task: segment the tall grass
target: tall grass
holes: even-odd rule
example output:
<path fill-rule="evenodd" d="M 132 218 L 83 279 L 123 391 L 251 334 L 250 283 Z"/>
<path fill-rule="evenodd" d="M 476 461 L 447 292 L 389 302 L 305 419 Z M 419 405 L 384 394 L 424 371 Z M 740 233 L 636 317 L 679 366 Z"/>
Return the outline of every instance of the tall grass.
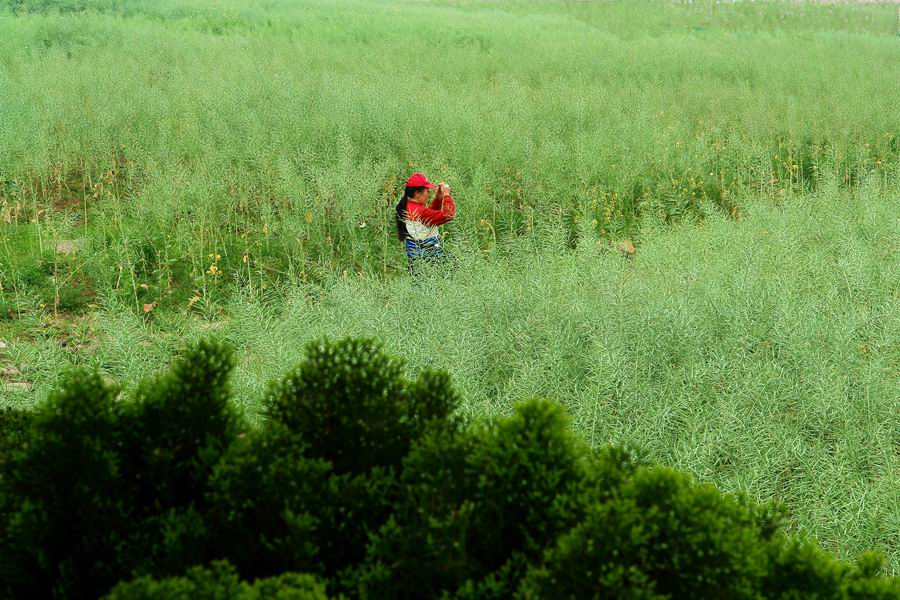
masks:
<path fill-rule="evenodd" d="M 221 254 L 220 271 L 243 284 L 259 286 L 271 279 L 319 280 L 326 272 L 400 273 L 403 260 L 390 238 L 393 205 L 404 177 L 415 168 L 453 184 L 462 210 L 449 238 L 466 238 L 485 250 L 564 232 L 568 246 L 595 238 L 637 236 L 647 215 L 670 222 L 697 221 L 716 211 L 739 217 L 738 195 L 747 190 L 776 198 L 792 191 L 815 190 L 829 176 L 851 188 L 867 177 L 895 184 L 900 150 L 900 76 L 894 10 L 881 6 L 852 7 L 770 3 L 679 5 L 663 3 L 392 2 L 118 2 L 111 0 L 71 3 L 15 0 L 0 15 L 0 214 L 11 224 L 34 220 L 54 229 L 48 237 L 77 236 L 91 240 L 94 278 L 132 298 L 135 309 L 178 288 L 178 303 L 206 281 L 207 254 Z M 141 282 L 153 288 L 146 298 L 135 292 Z"/>
<path fill-rule="evenodd" d="M 304 342 L 322 336 L 375 335 L 394 353 L 407 357 L 412 373 L 428 365 L 447 369 L 466 397 L 462 412 L 474 420 L 508 414 L 514 401 L 538 395 L 563 402 L 579 430 L 596 446 L 615 441 L 643 448 L 650 458 L 685 469 L 728 490 L 742 490 L 758 498 L 780 498 L 790 506 L 796 526 L 844 557 L 871 546 L 887 554 L 891 573 L 900 573 L 900 526 L 896 492 L 900 485 L 900 376 L 900 197 L 867 190 L 857 196 L 833 189 L 807 197 L 791 197 L 781 209 L 763 201 L 749 202 L 742 222 L 715 216 L 703 225 L 662 228 L 649 235 L 632 259 L 598 246 L 565 253 L 487 259 L 462 256 L 463 266 L 452 275 L 437 274 L 423 282 L 403 278 L 329 277 L 322 286 L 300 285 L 284 290 L 286 297 L 235 297 L 228 306 L 227 317 L 211 322 L 164 314 L 149 325 L 113 300 L 92 324 L 99 344 L 74 360 L 99 367 L 109 377 L 128 383 L 162 367 L 170 352 L 187 340 L 214 332 L 238 347 L 236 382 L 242 397 L 261 398 L 268 382 L 300 360 Z M 74 357 L 50 339 L 15 346 L 17 363 L 32 365 L 39 398 L 53 385 L 60 366 Z M 243 406 L 252 417 L 259 406 Z"/>

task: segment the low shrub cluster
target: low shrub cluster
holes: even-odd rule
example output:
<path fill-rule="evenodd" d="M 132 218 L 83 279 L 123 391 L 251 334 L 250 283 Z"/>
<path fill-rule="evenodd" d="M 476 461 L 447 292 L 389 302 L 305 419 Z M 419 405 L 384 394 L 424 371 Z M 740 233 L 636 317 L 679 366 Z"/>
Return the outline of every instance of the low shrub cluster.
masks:
<path fill-rule="evenodd" d="M 298 598 L 353 597 L 558 598 L 897 598 L 899 582 L 878 576 L 879 559 L 867 555 L 853 565 L 839 563 L 809 542 L 790 539 L 781 532 L 781 509 L 725 494 L 671 469 L 640 463 L 619 447 L 593 450 L 573 433 L 560 407 L 538 399 L 519 404 L 511 417 L 486 425 L 464 427 L 453 411 L 460 400 L 446 372 L 424 371 L 414 381 L 403 376 L 403 362 L 386 355 L 372 339 L 311 343 L 306 360 L 271 388 L 265 402 L 267 417 L 260 426 L 250 427 L 232 404 L 228 376 L 234 365 L 233 351 L 215 342 L 201 342 L 190 348 L 169 372 L 140 384 L 128 400 L 94 373 L 76 371 L 50 399 L 31 414 L 0 413 L 0 595 L 11 598 Z"/>
<path fill-rule="evenodd" d="M 109 600 L 150 600 L 154 599 L 177 600 L 195 600 L 199 598 L 242 600 L 276 599 L 281 600 L 326 600 L 327 596 L 323 584 L 310 575 L 299 575 L 290 573 L 270 578 L 258 580 L 252 584 L 241 581 L 233 566 L 225 561 L 214 561 L 210 567 L 193 567 L 188 569 L 185 576 L 175 577 L 158 581 L 150 577 L 140 577 L 131 582 L 117 586 L 108 597 Z"/>

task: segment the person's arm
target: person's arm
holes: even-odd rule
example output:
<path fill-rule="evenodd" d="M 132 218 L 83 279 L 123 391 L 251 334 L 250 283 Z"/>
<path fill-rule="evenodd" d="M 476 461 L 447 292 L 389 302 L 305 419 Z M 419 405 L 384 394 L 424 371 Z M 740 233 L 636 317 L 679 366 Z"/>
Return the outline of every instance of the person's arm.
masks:
<path fill-rule="evenodd" d="M 434 210 L 442 210 L 442 204 L 445 194 L 449 195 L 449 190 L 444 189 L 445 184 L 441 183 L 438 187 L 434 198 L 429 207 Z"/>
<path fill-rule="evenodd" d="M 454 218 L 456 210 L 455 204 L 451 196 L 448 194 L 439 198 L 435 198 L 430 207 L 423 207 L 417 211 L 422 222 L 429 227 L 440 225 L 450 221 Z"/>
<path fill-rule="evenodd" d="M 442 181 L 438 187 L 435 197 L 430 206 L 426 208 L 422 213 L 423 222 L 430 226 L 439 225 L 447 222 L 453 219 L 456 210 L 455 205 L 450 194 L 450 187 Z"/>

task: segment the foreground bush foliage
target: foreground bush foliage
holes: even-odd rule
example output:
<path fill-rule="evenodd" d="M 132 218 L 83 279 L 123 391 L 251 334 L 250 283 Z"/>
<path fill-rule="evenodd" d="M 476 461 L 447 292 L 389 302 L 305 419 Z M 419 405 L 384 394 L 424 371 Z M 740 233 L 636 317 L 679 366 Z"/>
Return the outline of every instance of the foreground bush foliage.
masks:
<path fill-rule="evenodd" d="M 251 428 L 232 407 L 228 379 L 235 360 L 229 348 L 212 342 L 195 344 L 166 374 L 141 384 L 128 401 L 96 374 L 76 371 L 56 394 L 32 414 L 2 413 L 0 440 L 0 593 L 5 597 L 110 598 L 324 598 L 327 593 L 357 597 L 557 598 L 897 598 L 899 582 L 878 576 L 879 559 L 866 555 L 855 566 L 839 563 L 809 542 L 788 539 L 780 530 L 781 510 L 722 493 L 668 468 L 640 464 L 618 447 L 594 451 L 573 434 L 560 407 L 538 399 L 519 404 L 511 417 L 486 426 L 464 428 L 453 414 L 459 400 L 446 373 L 424 371 L 413 381 L 403 375 L 403 363 L 385 355 L 376 341 L 352 339 L 309 345 L 305 361 L 269 390 L 264 424 Z"/>
<path fill-rule="evenodd" d="M 256 580 L 252 585 L 241 581 L 233 566 L 224 561 L 214 561 L 210 567 L 191 567 L 184 576 L 155 580 L 149 577 L 141 577 L 129 582 L 118 585 L 107 598 L 111 600 L 150 600 L 155 599 L 178 600 L 216 599 L 247 600 L 275 599 L 282 600 L 326 600 L 325 586 L 313 576 L 290 573 L 271 578 Z"/>

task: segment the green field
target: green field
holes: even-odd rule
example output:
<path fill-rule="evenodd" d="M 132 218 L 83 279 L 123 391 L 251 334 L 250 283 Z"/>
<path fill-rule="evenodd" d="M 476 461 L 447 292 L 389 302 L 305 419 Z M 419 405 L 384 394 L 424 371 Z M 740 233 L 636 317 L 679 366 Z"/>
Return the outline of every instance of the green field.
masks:
<path fill-rule="evenodd" d="M 0 406 L 30 406 L 46 397 L 68 365 L 96 366 L 106 377 L 126 384 L 161 369 L 185 340 L 212 334 L 226 339 L 239 350 L 235 384 L 243 397 L 262 398 L 268 382 L 301 359 L 304 342 L 320 336 L 375 335 L 414 372 L 426 366 L 446 368 L 465 397 L 464 414 L 472 420 L 507 415 L 515 401 L 539 395 L 560 401 L 591 444 L 623 443 L 725 489 L 786 502 L 793 526 L 843 558 L 873 547 L 887 556 L 887 572 L 900 575 L 900 112 L 900 46 L 896 6 L 751 2 L 698 4 L 550 1 L 271 1 L 0 0 L 0 341 Z M 445 229 L 447 247 L 460 259 L 460 270 L 411 281 L 393 231 L 393 205 L 413 169 L 451 183 L 460 213 Z M 638 248 L 628 259 L 616 248 L 627 239 Z M 255 419 L 259 405 L 242 407 Z"/>

